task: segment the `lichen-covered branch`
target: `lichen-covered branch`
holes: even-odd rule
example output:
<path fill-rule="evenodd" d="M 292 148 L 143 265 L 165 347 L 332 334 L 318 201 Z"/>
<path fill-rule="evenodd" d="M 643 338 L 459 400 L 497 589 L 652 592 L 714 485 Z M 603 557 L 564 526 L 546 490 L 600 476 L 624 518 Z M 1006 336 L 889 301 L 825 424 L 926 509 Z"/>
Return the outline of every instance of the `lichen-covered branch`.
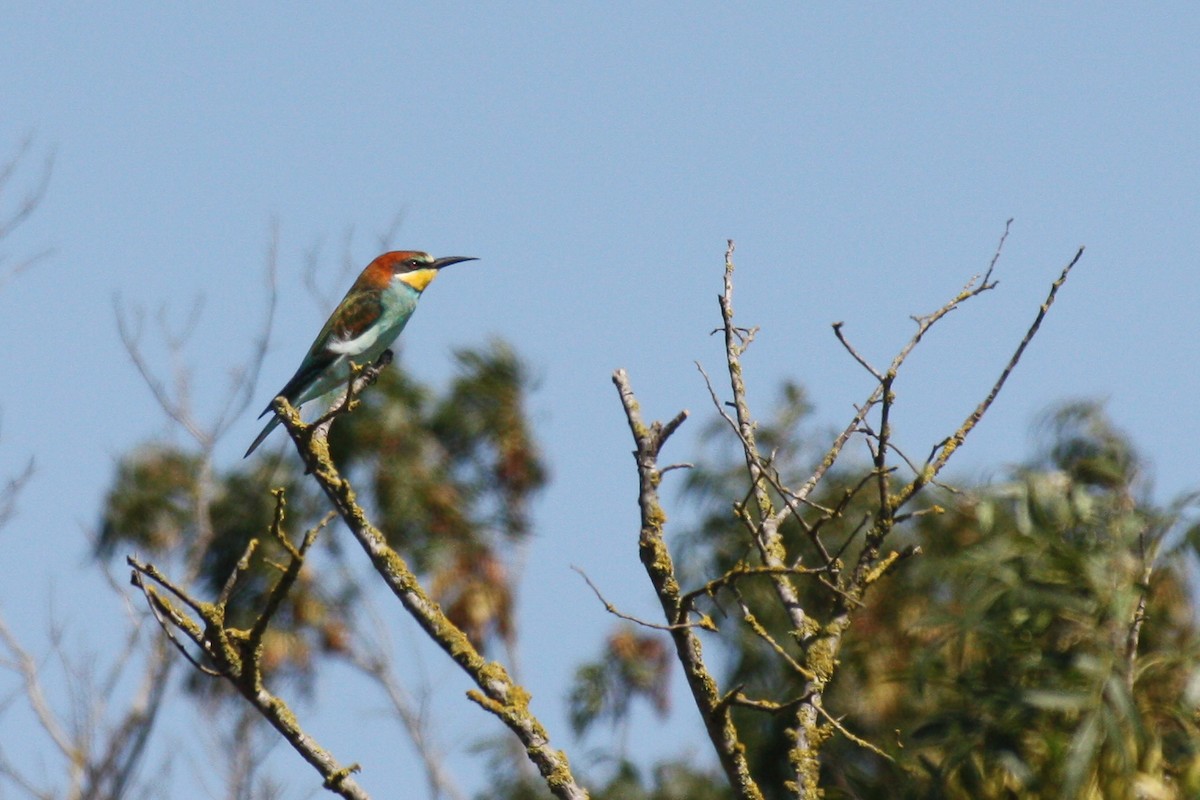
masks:
<path fill-rule="evenodd" d="M 194 665 L 204 673 L 224 678 L 263 716 L 322 777 L 326 789 L 350 800 L 368 800 L 369 796 L 353 778 L 357 765 L 343 766 L 301 727 L 294 714 L 283 700 L 269 691 L 263 684 L 262 641 L 271 617 L 298 577 L 306 555 L 324 522 L 308 531 L 298 547 L 287 541 L 283 531 L 283 500 L 280 494 L 271 534 L 282 542 L 286 540 L 287 563 L 261 611 L 248 629 L 233 628 L 226 622 L 226 602 L 236 580 L 242 574 L 257 543 L 253 539 L 215 604 L 202 601 L 171 581 L 156 568 L 133 557 L 126 559 L 132 570 L 132 583 L 141 589 L 168 636 Z M 174 631 L 179 631 L 196 645 L 207 656 L 211 666 L 200 664 L 175 638 Z"/>
<path fill-rule="evenodd" d="M 733 303 L 734 243 L 729 239 L 725 256 L 724 287 L 719 301 L 724 333 L 725 352 L 736 417 L 736 431 L 742 444 L 753 493 L 760 520 L 754 542 L 765 565 L 773 569 L 783 568 L 789 561 L 779 529 L 782 518 L 776 515 L 770 495 L 766 470 L 756 442 L 754 421 L 749 408 L 743 376 L 740 357 L 752 340 L 754 329 L 739 329 L 734 324 Z M 770 577 L 776 592 L 791 620 L 794 636 L 803 641 L 809 628 L 807 616 L 800 603 L 798 594 L 788 574 L 779 571 Z"/>
<path fill-rule="evenodd" d="M 868 589 L 908 558 L 921 552 L 916 546 L 886 552 L 884 543 L 898 524 L 924 511 L 900 513 L 901 509 L 931 483 L 991 405 L 1039 327 L 1064 280 L 1083 252 L 1081 248 L 1059 277 L 1017 349 L 988 394 L 962 425 L 934 448 L 923 467 L 913 463 L 893 445 L 892 417 L 895 381 L 906 360 L 935 324 L 967 301 L 997 286 L 992 276 L 1008 233 L 1007 225 L 986 272 L 971 279 L 954 297 L 930 314 L 914 317 L 917 328 L 884 369 L 877 368 L 849 342 L 841 322 L 834 323 L 834 334 L 853 359 L 876 380 L 876 385 L 806 479 L 790 486 L 770 456 L 762 452 L 756 440 L 757 423 L 750 410 L 741 358 L 758 329 L 735 326 L 733 307 L 733 242 L 728 244 L 720 306 L 725 355 L 732 399 L 721 399 L 701 368 L 716 410 L 739 439 L 750 487 L 745 498 L 734 505 L 734 515 L 747 532 L 748 544 L 757 553 L 760 565 L 741 564 L 677 599 L 678 606 L 666 607 L 669 622 L 693 612 L 697 599 L 723 591 L 733 591 L 742 610 L 741 621 L 800 679 L 804 690 L 794 700 L 747 700 L 734 691 L 728 703 L 795 717 L 787 732 L 789 761 L 795 778 L 787 785 L 797 798 L 819 798 L 820 754 L 822 743 L 837 732 L 873 749 L 847 731 L 822 706 L 825 690 L 835 673 L 842 640 Z M 862 436 L 871 455 L 871 470 L 830 504 L 815 503 L 813 496 L 854 436 Z M 736 584 L 751 575 L 762 575 L 773 584 L 773 598 L 790 622 L 790 640 L 766 630 L 759 609 L 741 595 Z M 827 547 L 821 536 L 827 524 L 842 517 L 853 498 L 869 485 L 874 489 L 870 510 L 839 547 Z M 814 549 L 811 563 L 788 553 L 781 526 L 792 519 Z M 652 498 L 657 518 L 663 517 L 657 505 L 657 473 L 652 473 L 642 496 Z M 851 569 L 845 569 L 841 559 L 852 541 L 861 542 Z M 641 469 L 645 431 L 631 416 Z M 814 581 L 809 609 L 801 605 L 800 581 Z M 906 464 L 912 477 L 901 481 L 898 469 Z M 703 713 L 706 698 L 697 696 Z"/>
<path fill-rule="evenodd" d="M 641 514 L 639 554 L 662 606 L 679 659 L 683 667 L 688 684 L 724 771 L 737 797 L 747 800 L 761 800 L 762 794 L 750 773 L 744 749 L 730 714 L 730 702 L 719 694 L 717 682 L 704 663 L 702 644 L 692 627 L 685 625 L 691 607 L 684 603 L 670 553 L 664 540 L 665 515 L 657 492 L 662 473 L 658 465 L 658 456 L 664 442 L 683 420 L 682 413 L 665 426 L 658 422 L 646 427 L 625 370 L 617 370 L 613 376 L 636 446 L 634 453 L 639 477 L 639 506 Z"/>
<path fill-rule="evenodd" d="M 763 564 L 773 571 L 770 578 L 777 597 L 791 623 L 791 635 L 799 651 L 806 654 L 819 628 L 802 605 L 791 575 L 781 571 L 791 562 L 780 533 L 780 525 L 796 508 L 793 502 L 787 502 L 782 510 L 776 511 L 771 499 L 769 473 L 757 446 L 754 421 L 749 407 L 740 358 L 753 337 L 734 325 L 733 303 L 734 243 L 729 239 L 726 250 L 723 291 L 719 299 L 724 333 L 725 354 L 736 416 L 735 429 L 742 446 L 757 512 L 756 518 L 746 520 L 754 533 L 753 540 Z M 795 786 L 798 797 L 819 797 L 819 744 L 825 736 L 819 729 L 818 706 L 832 670 L 823 668 L 823 664 L 802 666 L 788 656 L 806 678 L 804 701 L 796 706 L 796 722 L 788 734 L 792 741 L 789 758 L 796 779 Z M 825 557 L 824 567 L 830 569 L 836 566 L 817 536 L 813 542 Z M 744 608 L 744 618 L 760 636 L 765 633 L 748 609 Z M 801 497 L 783 489 L 781 496 Z M 743 504 L 741 514 L 749 513 Z"/>
<path fill-rule="evenodd" d="M 985 398 L 971 413 L 954 433 L 943 442 L 938 453 L 927 466 L 896 498 L 896 508 L 905 504 L 925 485 L 938 475 L 993 403 L 1028 346 L 1038 331 L 1057 295 L 1072 269 L 1082 258 L 1084 248 L 1080 247 L 1070 262 L 1066 265 L 1057 279 L 1053 282 L 1046 298 L 1018 346 Z"/>
<path fill-rule="evenodd" d="M 467 673 L 480 690 L 467 693 L 470 699 L 498 717 L 519 739 L 552 793 L 561 800 L 586 800 L 588 793 L 575 779 L 566 754 L 551 745 L 549 735 L 529 707 L 530 694 L 514 681 L 502 665 L 485 659 L 457 626 L 450 621 L 421 585 L 407 563 L 388 543 L 382 532 L 373 525 L 357 499 L 353 488 L 331 461 L 326 435 L 330 416 L 311 426 L 303 423 L 295 409 L 278 397 L 275 407 L 296 444 L 307 470 L 318 483 L 387 586 L 427 634 Z M 335 403 L 333 415 L 350 406 L 349 398 L 358 393 L 374 375 L 368 369 L 352 381 L 346 402 Z M 384 354 L 390 360 L 390 350 Z"/>

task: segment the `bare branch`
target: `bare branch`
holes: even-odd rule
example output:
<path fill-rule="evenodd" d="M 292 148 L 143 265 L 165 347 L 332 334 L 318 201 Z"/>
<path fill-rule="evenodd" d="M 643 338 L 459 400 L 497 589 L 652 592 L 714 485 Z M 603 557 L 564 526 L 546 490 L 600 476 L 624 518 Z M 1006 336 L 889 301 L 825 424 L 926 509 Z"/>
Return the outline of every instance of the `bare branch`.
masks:
<path fill-rule="evenodd" d="M 917 330 L 892 360 L 884 377 L 893 379 L 908 356 L 932 326 L 963 303 L 970 299 L 994 288 L 998 283 L 990 280 L 993 269 L 998 260 L 1012 220 L 1007 225 L 982 281 L 976 275 L 952 298 L 930 315 L 914 317 L 918 325 Z M 886 390 L 883 379 L 880 385 L 876 386 L 848 424 L 833 442 L 815 471 L 794 494 L 799 499 L 808 497 L 827 472 L 836 462 L 849 439 L 858 430 L 872 409 L 884 399 Z M 835 335 L 843 342 L 842 323 L 835 323 Z M 790 512 L 790 508 L 779 511 L 783 516 Z M 856 359 L 863 363 L 860 356 L 852 352 Z"/>
<path fill-rule="evenodd" d="M 152 647 L 139 690 L 130 703 L 120 723 L 108 738 L 107 752 L 90 771 L 92 786 L 103 786 L 100 796 L 122 797 L 133 780 L 136 769 L 140 763 L 156 718 L 165 698 L 172 663 L 169 658 L 168 642 L 158 639 Z"/>
<path fill-rule="evenodd" d="M 1009 234 L 1011 226 L 1014 218 L 1010 218 L 1006 221 L 1004 230 L 999 240 L 995 251 L 987 269 L 982 279 L 983 284 L 988 284 L 995 267 L 1001 256 L 1003 247 Z"/>
<path fill-rule="evenodd" d="M 144 319 L 144 313 L 139 309 L 126 313 L 119 295 L 114 297 L 114 307 L 119 336 L 128 355 L 157 402 L 165 414 L 182 428 L 202 447 L 210 446 L 211 439 L 192 416 L 187 399 L 173 396 L 161 379 L 153 372 L 141 348 L 141 336 Z"/>
<path fill-rule="evenodd" d="M 919 492 L 922 487 L 936 477 L 992 405 L 1029 344 L 1038 331 L 1045 317 L 1056 298 L 1057 293 L 1068 277 L 1071 270 L 1080 260 L 1084 252 L 1082 245 L 1052 285 L 1034 320 L 986 397 L 946 441 L 930 465 L 907 486 L 900 491 L 896 508 L 901 507 Z"/>
<path fill-rule="evenodd" d="M 212 427 L 213 439 L 219 438 L 236 423 L 240 416 L 253 401 L 262 365 L 269 347 L 278 303 L 278 265 L 279 227 L 276 221 L 272 225 L 264 271 L 264 275 L 267 291 L 267 307 L 250 356 L 246 363 L 233 370 L 230 380 L 231 384 L 226 403 L 216 417 Z"/>
<path fill-rule="evenodd" d="M 719 576 L 708 581 L 704 585 L 681 596 L 681 607 L 690 611 L 700 597 L 714 598 L 721 589 L 733 586 L 743 578 L 784 574 L 795 575 L 813 575 L 827 571 L 824 567 L 818 568 L 788 567 L 750 566 L 740 562 Z"/>
<path fill-rule="evenodd" d="M 775 513 L 767 487 L 769 480 L 758 448 L 754 431 L 755 427 L 749 407 L 740 358 L 749 343 L 741 341 L 733 322 L 734 318 L 733 303 L 734 243 L 729 239 L 725 256 L 724 287 L 719 302 L 725 337 L 725 352 L 736 417 L 736 429 L 742 442 L 745 460 L 761 522 L 755 541 L 764 564 L 777 568 L 786 566 L 788 558 L 779 527 L 785 517 Z M 790 620 L 795 637 L 802 639 L 811 626 L 807 614 L 802 607 L 795 587 L 785 572 L 772 577 L 773 587 Z"/>
<path fill-rule="evenodd" d="M 874 477 L 873 472 L 866 472 L 854 486 L 849 489 L 844 490 L 840 499 L 830 512 L 816 521 L 812 527 L 812 535 L 816 536 L 819 532 L 820 528 L 829 521 L 841 517 L 849 506 L 850 502 L 859 494 Z M 853 532 L 844 545 L 831 555 L 833 562 L 837 561 L 845 551 L 845 546 L 853 536 Z"/>
<path fill-rule="evenodd" d="M 439 753 L 430 740 L 425 719 L 406 690 L 397 679 L 389 657 L 384 648 L 367 648 L 352 647 L 348 653 L 346 661 L 372 679 L 383 689 L 415 748 L 424 766 L 431 795 L 437 797 L 444 795 L 453 800 L 466 800 L 466 796 L 457 784 L 453 775 L 446 768 Z"/>
<path fill-rule="evenodd" d="M 836 336 L 850 355 L 874 377 L 881 382 L 884 380 L 884 376 L 860 355 L 848 341 L 845 336 L 842 330 L 844 323 L 840 321 L 832 323 L 832 328 Z"/>
<path fill-rule="evenodd" d="M 16 513 L 16 505 L 19 494 L 32 477 L 34 473 L 34 460 L 31 458 L 21 472 L 14 477 L 7 479 L 4 486 L 0 491 L 0 530 L 8 523 Z"/>
<path fill-rule="evenodd" d="M 0 209 L 0 240 L 5 239 L 29 219 L 45 198 L 53 170 L 54 154 L 51 150 L 44 158 L 40 172 L 22 196 L 16 200 L 12 208 L 7 210 Z M 18 146 L 16 153 L 0 167 L 0 199 L 9 192 L 12 183 L 16 180 L 18 171 L 27 160 L 33 145 L 33 136 L 27 136 Z M 45 249 L 22 259 L 0 271 L 0 291 L 10 281 L 50 255 L 52 250 Z M 5 260 L 0 257 L 0 265 Z"/>
<path fill-rule="evenodd" d="M 776 654 L 795 672 L 808 681 L 814 681 L 818 679 L 815 673 L 803 666 L 790 655 L 770 634 L 758 620 L 740 595 L 736 591 L 738 604 L 742 611 L 743 619 L 755 634 L 769 645 Z"/>
<path fill-rule="evenodd" d="M 283 398 L 276 398 L 275 409 L 295 443 L 308 472 L 313 475 L 388 587 L 419 625 L 471 678 L 480 689 L 469 692 L 469 698 L 499 718 L 520 739 L 530 759 L 537 767 L 551 792 L 561 800 L 585 800 L 587 793 L 575 780 L 565 753 L 552 747 L 545 729 L 528 707 L 528 693 L 518 686 L 500 664 L 486 661 L 461 630 L 448 619 L 438 604 L 432 601 L 405 561 L 388 543 L 384 534 L 370 522 L 364 509 L 358 504 L 352 487 L 340 474 L 330 458 L 326 433 L 333 418 L 349 408 L 353 399 L 374 377 L 372 370 L 360 370 L 351 378 L 344 401 L 336 402 L 331 412 L 311 425 L 304 425 L 295 409 Z"/>
<path fill-rule="evenodd" d="M 300 726 L 294 714 L 282 699 L 268 691 L 262 683 L 261 638 L 270 616 L 299 574 L 306 551 L 315 539 L 317 527 L 307 533 L 301 547 L 293 550 L 283 574 L 270 594 L 263 609 L 248 631 L 227 627 L 224 605 L 203 603 L 173 584 L 155 568 L 130 557 L 127 562 L 133 567 L 135 584 L 140 586 L 166 629 L 168 624 L 181 631 L 196 643 L 212 661 L 213 668 L 200 665 L 174 637 L 170 638 L 192 664 L 206 674 L 221 676 L 230 682 L 242 695 L 322 777 L 325 788 L 350 800 L 366 800 L 368 796 L 351 775 L 359 769 L 356 764 L 344 767 Z M 196 614 L 204 624 L 192 619 L 166 596 L 144 582 L 147 577 L 174 595 Z M 281 512 L 277 512 L 277 519 L 282 520 Z"/>
<path fill-rule="evenodd" d="M 7 237 L 31 216 L 45 197 L 53 169 L 54 154 L 51 150 L 44 159 L 40 175 L 35 179 L 33 184 L 17 202 L 13 209 L 0 217 L 0 239 Z M 27 136 L 18 147 L 18 152 L 0 168 L 0 194 L 8 192 L 10 182 L 15 179 L 17 171 L 28 156 L 33 144 L 33 136 Z"/>
<path fill-rule="evenodd" d="M 755 439 L 755 424 L 750 412 L 740 358 L 747 345 L 739 336 L 733 322 L 733 241 L 729 240 L 725 256 L 724 287 L 719 303 L 725 336 L 725 353 L 739 435 L 758 513 L 754 543 L 764 564 L 774 568 L 785 567 L 789 559 L 779 528 L 788 514 L 795 513 L 796 505 L 789 499 L 783 510 L 777 512 L 773 506 L 768 489 L 768 474 Z M 793 744 L 789 751 L 789 760 L 796 778 L 796 792 L 799 797 L 819 797 L 818 778 L 819 774 L 818 751 L 820 739 L 816 724 L 816 714 L 809 704 L 801 704 L 796 711 L 796 724 L 788 731 Z M 771 576 L 773 589 L 790 622 L 791 635 L 801 650 L 807 650 L 818 627 L 801 605 L 798 593 L 790 575 L 783 573 Z M 820 702 L 820 694 L 829 676 L 810 671 L 806 679 L 805 694 L 814 697 L 813 704 Z M 790 498 L 808 498 L 809 492 L 784 494 Z M 821 550 L 828 566 L 833 563 L 822 546 Z"/>
<path fill-rule="evenodd" d="M 713 632 L 717 632 L 718 628 L 708 615 L 701 614 L 700 619 L 695 622 L 684 622 L 666 625 L 650 622 L 621 612 L 603 596 L 599 589 L 585 572 L 577 566 L 572 565 L 571 569 L 578 573 L 592 590 L 608 612 L 622 619 L 650 629 L 669 632 L 678 628 L 697 627 Z"/>
<path fill-rule="evenodd" d="M 24 693 L 40 725 L 54 743 L 60 753 L 71 763 L 75 760 L 75 743 L 49 705 L 39 675 L 39 666 L 34 658 L 22 647 L 9 627 L 6 620 L 0 615 L 0 640 L 8 650 L 13 660 L 15 670 L 21 678 L 24 686 Z"/>
<path fill-rule="evenodd" d="M 183 352 L 202 315 L 204 298 L 195 299 L 181 325 L 173 326 L 165 306 L 159 308 L 156 317 L 161 339 L 165 344 L 170 365 L 170 388 L 151 366 L 143 350 L 141 341 L 145 312 L 138 307 L 127 311 L 118 295 L 114 297 L 114 309 L 120 338 L 127 354 L 166 416 L 188 433 L 204 453 L 210 453 L 218 439 L 237 423 L 240 415 L 253 399 L 253 392 L 269 343 L 277 305 L 277 272 L 278 226 L 273 229 L 264 270 L 268 289 L 267 306 L 261 329 L 247 362 L 232 373 L 230 386 L 221 409 L 212 422 L 205 427 L 198 421 L 192 407 L 191 374 L 184 362 Z"/>
<path fill-rule="evenodd" d="M 1010 219 L 984 274 L 973 276 L 958 293 L 930 314 L 913 317 L 917 328 L 896 352 L 885 370 L 878 369 L 848 341 L 841 322 L 832 324 L 836 338 L 855 361 L 878 381 L 805 481 L 796 490 L 787 486 L 774 459 L 760 450 L 740 360 L 758 330 L 735 325 L 733 307 L 733 242 L 725 252 L 724 290 L 719 298 L 725 355 L 733 399 L 723 402 L 703 368 L 698 366 L 715 409 L 739 439 L 749 484 L 745 498 L 733 504 L 734 517 L 747 531 L 748 551 L 757 551 L 762 567 L 740 563 L 696 589 L 681 595 L 662 535 L 665 518 L 656 492 L 663 471 L 658 466 L 660 424 L 645 425 L 623 370 L 613 375 L 637 446 L 642 517 L 641 552 L 697 705 L 734 791 L 742 798 L 758 791 L 748 773 L 740 772 L 737 732 L 726 716 L 731 705 L 795 715 L 788 725 L 788 759 L 794 777 L 787 789 L 801 799 L 820 797 L 820 745 L 835 731 L 886 759 L 883 751 L 852 733 L 822 707 L 826 688 L 835 673 L 843 638 L 868 589 L 921 549 L 913 545 L 883 553 L 882 543 L 895 526 L 923 514 L 942 513 L 937 505 L 904 514 L 898 512 L 923 485 L 940 485 L 935 478 L 945 461 L 988 408 L 1039 325 L 1079 253 L 1055 283 L 1038 316 L 990 394 L 954 435 L 935 448 L 921 468 L 892 443 L 893 383 L 910 354 L 938 322 L 967 301 L 996 287 L 993 275 L 1009 231 Z M 738 687 L 718 696 L 713 680 L 697 678 L 705 673 L 698 638 L 684 624 L 702 595 L 714 599 L 726 588 L 736 597 L 744 622 L 805 685 L 800 698 L 784 702 L 746 697 Z M 816 503 L 811 497 L 856 433 L 861 435 L 871 457 L 872 469 L 831 503 Z M 771 633 L 739 590 L 741 581 L 754 576 L 766 577 L 788 618 L 791 641 Z M 842 517 L 866 488 L 871 486 L 870 509 L 833 555 L 828 552 L 819 536 L 824 525 Z M 817 568 L 801 566 L 801 558 L 789 558 L 780 526 L 792 516 L 825 562 Z M 824 618 L 818 620 L 801 607 L 796 589 L 801 578 L 814 581 Z M 864 542 L 852 571 L 846 571 L 840 561 L 849 544 L 861 534 Z M 895 457 L 906 464 L 914 477 L 902 485 Z M 588 580 L 607 609 L 616 611 Z M 1139 622 L 1136 614 L 1129 638 L 1135 637 Z"/>
<path fill-rule="evenodd" d="M 817 705 L 816 707 L 821 716 L 827 720 L 835 729 L 849 740 L 859 746 L 889 761 L 895 762 L 895 759 L 875 745 L 849 731 L 821 705 Z"/>
<path fill-rule="evenodd" d="M 639 554 L 662 606 L 669 626 L 685 621 L 687 612 L 683 605 L 671 555 L 665 543 L 663 527 L 666 518 L 657 493 L 662 474 L 656 463 L 663 440 L 658 422 L 648 428 L 643 421 L 639 406 L 624 370 L 617 370 L 612 376 L 637 448 L 634 452 L 639 476 L 639 504 L 641 515 L 641 529 L 639 537 Z M 750 772 L 745 750 L 731 716 L 717 689 L 718 684 L 704 663 L 702 644 L 690 627 L 673 627 L 669 631 L 688 684 L 724 771 L 739 800 L 761 800 L 762 794 Z"/>
<path fill-rule="evenodd" d="M 402 227 L 407 215 L 406 210 L 402 209 L 395 213 L 387 225 L 380 231 L 376 235 L 376 246 L 378 250 L 385 251 L 393 249 L 395 238 L 399 231 Z"/>

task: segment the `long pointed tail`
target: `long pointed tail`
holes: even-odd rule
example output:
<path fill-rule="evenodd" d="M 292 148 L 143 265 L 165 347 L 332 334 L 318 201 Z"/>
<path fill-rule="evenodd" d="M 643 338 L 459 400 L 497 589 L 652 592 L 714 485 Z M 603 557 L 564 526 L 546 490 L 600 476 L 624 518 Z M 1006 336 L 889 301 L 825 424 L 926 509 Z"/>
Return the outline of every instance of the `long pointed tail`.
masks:
<path fill-rule="evenodd" d="M 265 426 L 246 452 L 244 458 L 249 457 L 260 445 L 268 436 L 280 423 L 280 418 L 272 412 L 272 417 Z"/>

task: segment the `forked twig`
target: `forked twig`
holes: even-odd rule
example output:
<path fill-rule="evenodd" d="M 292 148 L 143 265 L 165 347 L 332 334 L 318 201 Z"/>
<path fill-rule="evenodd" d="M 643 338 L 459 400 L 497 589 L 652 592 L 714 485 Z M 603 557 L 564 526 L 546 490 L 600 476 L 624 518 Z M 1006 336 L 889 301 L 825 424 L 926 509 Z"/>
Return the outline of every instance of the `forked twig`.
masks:
<path fill-rule="evenodd" d="M 955 432 L 944 443 L 930 465 L 907 486 L 899 492 L 896 508 L 901 507 L 915 496 L 921 488 L 939 474 L 954 453 L 962 444 L 993 403 L 1043 322 L 1058 293 L 1072 269 L 1080 260 L 1084 252 L 1082 245 L 1051 286 L 1047 296 L 1030 326 L 986 397 L 971 413 Z"/>
<path fill-rule="evenodd" d="M 264 685 L 261 643 L 271 617 L 291 588 L 302 567 L 305 555 L 325 521 L 308 530 L 300 547 L 288 546 L 288 563 L 248 630 L 232 628 L 227 624 L 225 603 L 232 591 L 233 579 L 225 582 L 218 603 L 202 603 L 171 581 L 156 568 L 131 556 L 126 559 L 133 570 L 132 580 L 142 591 L 168 637 L 190 663 L 204 674 L 224 678 L 262 715 L 323 778 L 323 786 L 349 800 L 370 800 L 351 775 L 359 769 L 357 764 L 343 766 L 299 726 L 294 714 L 283 700 L 269 691 Z M 201 664 L 174 635 L 174 631 L 182 632 L 211 659 L 212 666 Z M 195 613 L 199 621 L 190 617 L 164 594 L 147 584 L 147 579 L 162 587 Z M 253 541 L 246 549 L 234 571 L 235 576 L 242 576 L 257 545 Z M 283 500 L 278 494 L 273 534 L 282 538 Z"/>

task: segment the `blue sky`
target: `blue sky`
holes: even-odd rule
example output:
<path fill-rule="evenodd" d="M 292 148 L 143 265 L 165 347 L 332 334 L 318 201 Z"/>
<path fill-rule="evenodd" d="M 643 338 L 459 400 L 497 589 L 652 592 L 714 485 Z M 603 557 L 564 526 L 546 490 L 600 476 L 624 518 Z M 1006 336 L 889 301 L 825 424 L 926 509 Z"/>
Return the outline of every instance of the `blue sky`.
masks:
<path fill-rule="evenodd" d="M 404 364 L 432 382 L 450 375 L 451 350 L 500 336 L 513 342 L 542 379 L 532 408 L 555 478 L 539 507 L 521 609 L 525 671 L 551 735 L 586 765 L 588 748 L 571 742 L 562 699 L 573 666 L 594 653 L 610 621 L 569 565 L 581 565 L 623 609 L 652 616 L 655 604 L 636 558 L 635 480 L 628 435 L 609 375 L 625 366 L 649 416 L 668 417 L 684 406 L 705 419 L 708 399 L 692 361 L 720 368 L 716 302 L 726 238 L 737 240 L 738 320 L 763 328 L 746 361 L 751 393 L 765 411 L 780 379 L 796 378 L 810 390 L 821 424 L 842 422 L 871 387 L 828 329 L 836 319 L 866 356 L 883 363 L 911 332 L 910 314 L 932 311 L 986 265 L 1008 218 L 1015 218 L 994 291 L 952 315 L 916 354 L 899 384 L 898 441 L 918 453 L 948 433 L 987 391 L 1057 273 L 1081 244 L 1088 252 L 997 406 L 957 458 L 956 475 L 995 475 L 1030 452 L 1029 423 L 1054 400 L 1098 396 L 1143 449 L 1162 499 L 1194 486 L 1196 324 L 1200 207 L 1200 12 L 1192 4 L 922 4 L 908 7 L 692 3 L 278 5 L 209 4 L 202 12 L 161 6 L 10 3 L 0 27 L 0 157 L 35 136 L 26 179 L 36 178 L 38 153 L 55 152 L 52 185 L 36 216 L 1 246 L 11 258 L 52 246 L 53 255 L 2 289 L 0 476 L 37 460 L 18 518 L 1 533 L 0 609 L 31 647 L 41 646 L 51 609 L 74 641 L 101 654 L 119 608 L 87 566 L 86 541 L 117 457 L 138 441 L 175 436 L 120 347 L 112 298 L 182 321 L 197 297 L 205 309 L 186 353 L 198 414 L 215 414 L 261 323 L 264 261 L 273 223 L 279 224 L 280 313 L 254 405 L 218 449 L 224 464 L 236 461 L 257 429 L 253 415 L 289 375 L 327 313 L 302 285 L 306 253 L 321 246 L 327 293 L 340 296 L 345 278 L 334 270 L 351 227 L 350 254 L 359 267 L 377 254 L 376 235 L 401 214 L 396 246 L 482 258 L 447 271 L 429 291 L 405 337 Z M 402 738 L 368 697 L 349 721 L 318 715 L 336 754 L 365 763 L 368 789 L 416 775 Z M 437 685 L 435 708 L 451 715 L 442 737 L 476 789 L 484 778 L 467 745 L 492 723 L 460 697 L 465 685 L 397 619 L 396 642 L 416 649 Z M 677 680 L 677 714 L 665 728 L 639 715 L 633 741 L 645 756 L 705 751 Z M 293 754 L 276 749 L 271 764 L 298 798 L 314 783 Z M 700 424 L 688 423 L 668 455 L 686 460 Z M 165 370 L 167 352 L 150 338 L 147 353 Z"/>

